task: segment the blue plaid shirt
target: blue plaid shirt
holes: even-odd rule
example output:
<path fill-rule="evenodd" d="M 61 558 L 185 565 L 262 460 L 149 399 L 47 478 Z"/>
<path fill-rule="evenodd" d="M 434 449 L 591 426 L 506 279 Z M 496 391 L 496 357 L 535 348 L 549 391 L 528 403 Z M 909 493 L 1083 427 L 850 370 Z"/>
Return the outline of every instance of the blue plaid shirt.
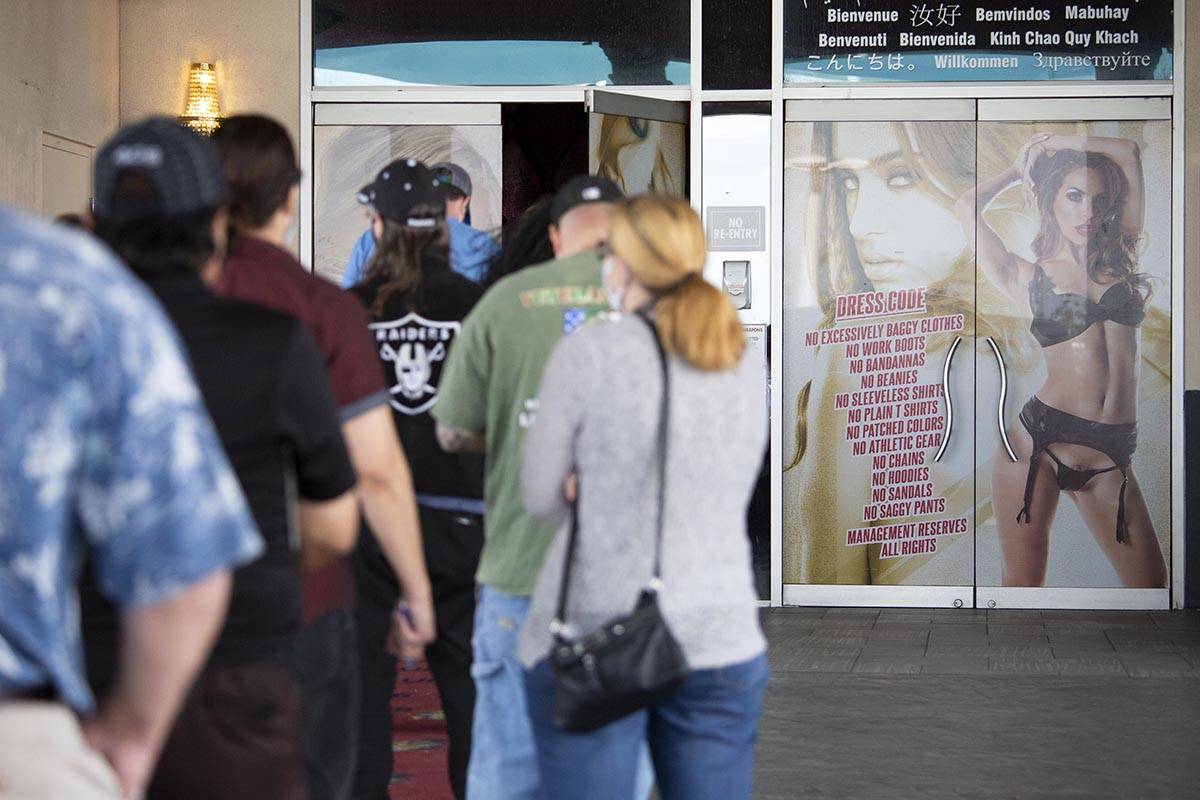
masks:
<path fill-rule="evenodd" d="M 76 581 L 84 548 L 92 555 L 99 588 L 123 608 L 164 601 L 213 572 L 247 563 L 262 554 L 262 542 L 183 357 L 175 333 L 150 293 L 92 238 L 0 208 L 0 693 L 47 687 L 82 715 L 93 711 L 94 700 L 84 678 Z"/>

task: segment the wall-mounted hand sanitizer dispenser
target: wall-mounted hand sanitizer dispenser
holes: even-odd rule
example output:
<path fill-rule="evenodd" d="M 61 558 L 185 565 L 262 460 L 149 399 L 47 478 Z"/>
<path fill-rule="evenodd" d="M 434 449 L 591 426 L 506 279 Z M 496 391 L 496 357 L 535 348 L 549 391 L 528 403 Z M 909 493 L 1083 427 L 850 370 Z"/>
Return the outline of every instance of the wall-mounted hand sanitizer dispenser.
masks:
<path fill-rule="evenodd" d="M 736 309 L 743 310 L 751 308 L 751 277 L 750 262 L 745 260 L 738 261 L 724 261 L 722 274 L 724 291 L 731 299 Z"/>

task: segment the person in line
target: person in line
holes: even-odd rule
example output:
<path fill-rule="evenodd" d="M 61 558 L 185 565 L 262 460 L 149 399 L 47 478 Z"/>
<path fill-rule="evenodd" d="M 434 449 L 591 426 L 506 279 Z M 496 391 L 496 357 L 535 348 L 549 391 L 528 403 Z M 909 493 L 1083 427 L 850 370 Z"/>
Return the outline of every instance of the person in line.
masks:
<path fill-rule="evenodd" d="M 474 623 L 472 674 L 477 688 L 467 786 L 470 799 L 529 798 L 537 792 L 538 774 L 531 729 L 525 713 L 523 673 L 516 659 L 516 633 L 526 614 L 533 585 L 543 555 L 554 534 L 553 526 L 526 513 L 520 494 L 519 475 L 524 435 L 536 412 L 535 396 L 545 362 L 558 340 L 609 307 L 600 286 L 600 261 L 593 248 L 608 238 L 608 211 L 621 192 L 609 181 L 581 175 L 560 189 L 553 202 L 551 236 L 557 259 L 519 271 L 495 284 L 466 318 L 447 361 L 433 414 L 439 444 L 450 453 L 485 453 L 485 542 L 476 579 L 480 585 Z"/>
<path fill-rule="evenodd" d="M 233 240 L 217 286 L 218 293 L 263 305 L 299 318 L 318 343 L 341 416 L 342 431 L 358 480 L 358 496 L 369 534 L 359 537 L 359 547 L 383 553 L 393 580 L 402 585 L 408 616 L 394 618 L 408 657 L 417 658 L 435 635 L 432 595 L 424 561 L 410 469 L 397 437 L 363 309 L 356 298 L 308 272 L 286 248 L 286 238 L 298 211 L 300 176 L 293 144 L 284 128 L 273 120 L 255 114 L 229 117 L 213 137 L 230 189 L 230 218 Z M 350 559 L 340 559 L 302 577 L 303 630 L 299 637 L 297 656 L 305 703 L 305 764 L 313 800 L 345 800 L 353 791 L 362 707 L 360 658 L 382 658 L 387 632 L 364 633 L 356 628 L 353 566 Z M 367 712 L 387 714 L 391 704 L 385 699 L 381 708 Z"/>
<path fill-rule="evenodd" d="M 228 618 L 213 652 L 168 741 L 147 796 L 153 798 L 225 797 L 308 798 L 301 758 L 302 725 L 300 692 L 291 659 L 300 626 L 299 567 L 311 569 L 351 551 L 357 532 L 355 477 L 341 434 L 336 409 L 314 340 L 296 319 L 249 303 L 217 297 L 209 287 L 217 281 L 226 250 L 227 194 L 219 160 L 209 141 L 168 119 L 153 119 L 123 129 L 102 149 L 96 164 L 97 233 L 154 292 L 181 334 L 201 392 L 266 544 L 263 557 L 235 572 Z M 292 529 L 294 494 L 298 500 L 298 530 Z M 220 769 L 196 769 L 203 764 L 220 764 Z"/>
<path fill-rule="evenodd" d="M 0 793 L 35 800 L 113 800 L 142 794 L 181 703 L 220 629 L 230 594 L 230 571 L 260 556 L 264 548 L 169 323 L 151 294 L 93 238 L 0 207 L 0 532 L 0 763 Z M 91 555 L 102 591 L 119 607 L 119 672 L 110 692 L 100 697 L 99 711 L 84 672 L 75 575 L 81 550 Z"/>
<path fill-rule="evenodd" d="M 476 283 L 482 283 L 487 279 L 492 266 L 500 254 L 501 249 L 492 236 L 471 226 L 469 220 L 472 185 L 469 173 L 459 165 L 451 162 L 443 162 L 432 165 L 431 169 L 441 185 L 445 203 L 446 222 L 449 232 L 451 269 Z M 356 242 L 342 278 L 342 288 L 352 288 L 364 278 L 378 240 L 373 228 L 369 227 Z"/>
<path fill-rule="evenodd" d="M 465 317 L 482 295 L 481 286 L 450 270 L 445 208 L 433 173 L 416 159 L 401 159 L 385 166 L 359 197 L 369 202 L 377 247 L 362 282 L 354 290 L 368 309 L 379 369 L 389 387 L 390 403 L 401 443 L 413 466 L 426 559 L 432 580 L 438 638 L 425 652 L 437 686 L 449 736 L 448 775 L 456 799 L 464 799 L 475 691 L 470 672 L 472 627 L 475 604 L 475 573 L 483 543 L 483 460 L 476 454 L 446 454 L 438 445 L 429 411 L 438 401 L 441 372 Z M 396 659 L 379 649 L 362 653 L 363 707 L 360 753 L 355 795 L 361 798 L 385 798 L 394 760 L 389 705 L 396 681 Z M 377 549 L 366 542 L 357 552 L 358 626 L 367 643 L 386 635 L 398 596 L 397 582 Z"/>
<path fill-rule="evenodd" d="M 525 441 L 522 482 L 526 510 L 553 524 L 567 520 L 571 501 L 578 503 L 578 536 L 567 601 L 567 623 L 581 636 L 632 610 L 651 579 L 655 557 L 660 455 L 657 430 L 664 387 L 655 335 L 668 355 L 669 384 L 660 605 L 692 671 L 677 691 L 645 708 L 589 733 L 566 732 L 553 723 L 554 685 L 549 653 L 568 537 L 559 535 L 544 561 L 519 641 L 518 655 L 527 672 L 526 693 L 541 771 L 541 798 L 626 798 L 634 790 L 639 750 L 648 739 L 661 797 L 665 800 L 738 800 L 750 797 L 754 745 L 768 671 L 752 573 L 745 514 L 767 442 L 764 373 L 745 343 L 739 318 L 728 300 L 700 276 L 707 253 L 702 223 L 685 199 L 647 194 L 618 203 L 612 212 L 610 253 L 604 261 L 604 282 L 614 309 L 630 316 L 588 327 L 561 342 L 547 364 L 538 396 L 538 416 Z M 655 328 L 633 314 L 647 314 Z"/>
<path fill-rule="evenodd" d="M 501 252 L 488 275 L 487 283 L 489 287 L 505 277 L 527 266 L 544 263 L 555 256 L 549 237 L 550 213 L 554 195 L 545 195 L 534 203 L 515 221 L 505 228 Z"/>

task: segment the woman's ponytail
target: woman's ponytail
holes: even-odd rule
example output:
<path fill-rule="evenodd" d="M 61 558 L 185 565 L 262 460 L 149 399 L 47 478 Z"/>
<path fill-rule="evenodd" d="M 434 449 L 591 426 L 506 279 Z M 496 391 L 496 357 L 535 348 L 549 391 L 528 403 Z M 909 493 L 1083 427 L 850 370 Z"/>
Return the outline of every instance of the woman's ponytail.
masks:
<path fill-rule="evenodd" d="M 701 277 L 699 273 L 691 273 L 678 287 L 664 295 L 656 305 L 658 323 L 664 346 L 683 360 L 700 370 L 717 371 L 731 368 L 740 360 L 745 346 L 745 337 L 739 317 L 729 299 Z"/>
<path fill-rule="evenodd" d="M 684 199 L 661 194 L 649 194 L 626 199 L 616 205 L 612 215 L 610 240 L 614 251 L 629 268 L 637 282 L 661 296 L 655 307 L 661 336 L 665 348 L 698 369 L 712 371 L 730 369 L 741 359 L 746 340 L 739 318 L 731 301 L 699 275 L 707 255 L 702 223 L 692 208 Z"/>

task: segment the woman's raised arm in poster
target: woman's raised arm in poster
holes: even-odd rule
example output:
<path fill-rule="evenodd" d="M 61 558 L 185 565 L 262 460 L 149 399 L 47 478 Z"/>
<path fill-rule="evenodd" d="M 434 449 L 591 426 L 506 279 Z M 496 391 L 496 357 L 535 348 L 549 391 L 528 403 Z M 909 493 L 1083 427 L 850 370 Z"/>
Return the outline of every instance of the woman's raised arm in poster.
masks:
<path fill-rule="evenodd" d="M 1034 266 L 1010 250 L 996 231 L 987 222 L 983 212 L 997 197 L 1014 184 L 1023 182 L 1029 185 L 1029 169 L 1036 158 L 1034 151 L 1050 137 L 1049 133 L 1036 135 L 1020 149 L 1012 165 L 999 174 L 968 189 L 956 201 L 955 210 L 969 242 L 974 241 L 977 262 L 992 283 L 1011 297 L 1017 298 L 1023 290 Z"/>

